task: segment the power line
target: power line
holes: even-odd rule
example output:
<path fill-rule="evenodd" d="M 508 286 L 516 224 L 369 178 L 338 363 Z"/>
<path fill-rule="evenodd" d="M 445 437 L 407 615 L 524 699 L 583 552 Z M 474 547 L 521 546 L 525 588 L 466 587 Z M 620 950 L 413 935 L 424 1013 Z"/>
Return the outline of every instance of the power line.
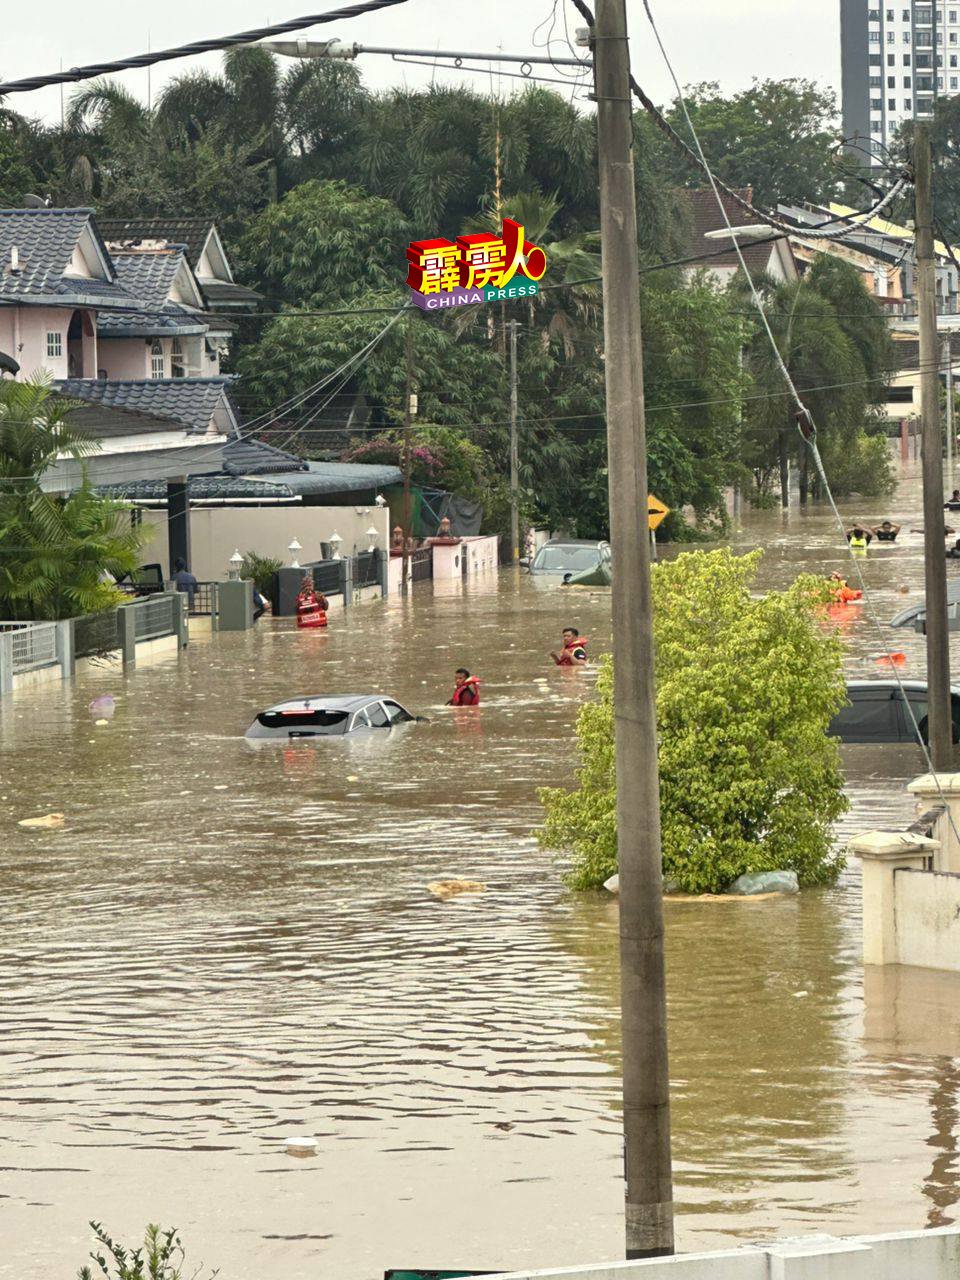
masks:
<path fill-rule="evenodd" d="M 0 85 L 0 97 L 11 94 L 27 92 L 57 84 L 72 83 L 116 72 L 152 66 L 162 62 L 254 43 L 267 37 L 303 29 L 310 26 L 326 24 L 341 19 L 349 19 L 405 3 L 407 0 L 365 0 L 361 2 L 325 13 L 309 15 L 227 36 L 198 41 L 113 61 L 95 64 L 6 83 Z"/>

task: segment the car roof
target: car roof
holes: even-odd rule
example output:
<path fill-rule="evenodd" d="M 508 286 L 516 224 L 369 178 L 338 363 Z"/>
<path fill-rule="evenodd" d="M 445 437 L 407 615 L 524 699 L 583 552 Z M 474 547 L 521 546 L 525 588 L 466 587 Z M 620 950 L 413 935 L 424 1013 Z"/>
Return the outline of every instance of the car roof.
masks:
<path fill-rule="evenodd" d="M 883 680 L 850 680 L 845 683 L 848 690 L 902 688 L 906 691 L 927 693 L 927 685 L 924 681 L 910 680 L 881 679 Z M 952 692 L 960 695 L 960 689 L 953 685 Z"/>
<path fill-rule="evenodd" d="M 554 546 L 579 546 L 598 547 L 607 545 L 606 540 L 575 539 L 573 538 L 552 538 L 540 548 Z"/>
<path fill-rule="evenodd" d="M 328 710 L 352 712 L 371 702 L 384 699 L 395 701 L 387 695 L 375 692 L 364 695 L 353 694 L 304 696 L 279 703 L 266 708 L 266 712 L 272 712 L 307 707 L 318 710 Z"/>

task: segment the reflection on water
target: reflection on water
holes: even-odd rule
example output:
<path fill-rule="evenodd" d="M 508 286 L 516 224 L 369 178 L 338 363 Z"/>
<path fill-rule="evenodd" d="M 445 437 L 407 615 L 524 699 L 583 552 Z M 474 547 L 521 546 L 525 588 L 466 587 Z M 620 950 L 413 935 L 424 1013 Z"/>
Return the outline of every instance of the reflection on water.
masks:
<path fill-rule="evenodd" d="M 84 1256 L 90 1216 L 129 1236 L 151 1220 L 178 1224 L 192 1254 L 229 1274 L 364 1280 L 395 1264 L 473 1268 L 545 1266 L 617 1256 L 621 1248 L 616 905 L 602 895 L 570 896 L 529 833 L 538 819 L 536 788 L 574 780 L 573 721 L 593 682 L 590 671 L 557 671 L 547 657 L 565 624 L 589 634 L 595 654 L 609 643 L 609 595 L 539 591 L 507 574 L 484 582 L 417 587 L 414 599 L 360 607 L 319 636 L 270 623 L 247 635 L 195 636 L 184 658 L 142 667 L 126 679 L 109 669 L 0 704 L 0 1142 L 0 1216 L 6 1241 L 0 1276 L 70 1274 Z M 786 902 L 667 905 L 668 959 L 679 1246 L 683 1249 L 776 1232 L 883 1230 L 951 1220 L 957 1198 L 957 1016 L 913 1018 L 943 991 L 903 992 L 904 974 L 869 979 L 866 1004 L 859 955 L 859 876 L 852 866 L 837 888 Z M 240 736 L 257 709 L 295 694 L 383 688 L 431 720 L 377 736 L 251 751 Z M 846 567 L 827 516 L 749 515 L 737 545 L 767 547 L 761 586 Z M 901 784 L 920 769 L 920 755 L 910 747 L 846 751 L 852 807 L 844 831 L 904 822 L 914 809 Z M 866 557 L 864 571 L 885 619 L 922 590 L 922 539 L 905 532 L 902 544 Z M 890 643 L 858 608 L 844 618 L 850 674 L 871 674 Z M 459 664 L 484 678 L 479 712 L 444 708 Z M 444 877 L 481 880 L 486 892 L 439 902 L 425 886 Z M 888 514 L 918 527 L 919 488 L 911 474 Z M 284 1138 L 298 1132 L 318 1138 L 318 1156 L 302 1161 L 285 1155 Z M 923 672 L 922 637 L 894 633 L 912 677 Z M 56 809 L 68 814 L 61 830 L 17 828 L 17 818 Z M 98 727 L 89 703 L 103 694 L 117 698 L 113 719 Z"/>

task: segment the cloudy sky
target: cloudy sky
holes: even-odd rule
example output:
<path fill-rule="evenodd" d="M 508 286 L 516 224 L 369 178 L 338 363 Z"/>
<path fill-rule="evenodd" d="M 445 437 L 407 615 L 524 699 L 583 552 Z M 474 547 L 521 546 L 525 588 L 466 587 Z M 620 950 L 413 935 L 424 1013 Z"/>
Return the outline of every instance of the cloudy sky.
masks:
<path fill-rule="evenodd" d="M 339 0 L 233 0 L 229 3 L 165 0 L 162 5 L 141 5 L 132 0 L 41 0 L 17 5 L 3 3 L 0 73 L 4 80 L 87 64 L 239 30 L 337 6 Z M 682 83 L 716 79 L 727 92 L 748 85 L 753 77 L 808 77 L 839 89 L 839 0 L 654 0 L 654 10 Z M 535 41 L 544 39 L 555 0 L 411 0 L 378 15 L 313 30 L 317 38 L 330 34 L 368 44 L 416 48 L 461 48 L 522 54 L 535 51 Z M 489 85 L 489 78 L 416 66 L 398 66 L 386 57 L 371 55 L 360 60 L 364 78 L 374 88 L 437 82 Z M 626 0 L 631 23 L 633 65 L 638 78 L 658 102 L 669 97 L 669 84 L 643 18 L 642 0 Z M 9 104 L 24 113 L 52 118 L 60 113 L 60 90 L 48 89 L 11 98 Z M 217 56 L 163 64 L 152 71 L 153 94 L 166 79 L 196 65 L 217 66 Z M 121 77 L 134 92 L 147 97 L 147 73 L 142 71 Z M 570 0 L 556 0 L 558 14 L 566 3 L 571 32 L 580 23 Z M 563 21 L 556 24 L 554 54 L 563 55 Z M 518 82 L 503 78 L 503 91 Z"/>

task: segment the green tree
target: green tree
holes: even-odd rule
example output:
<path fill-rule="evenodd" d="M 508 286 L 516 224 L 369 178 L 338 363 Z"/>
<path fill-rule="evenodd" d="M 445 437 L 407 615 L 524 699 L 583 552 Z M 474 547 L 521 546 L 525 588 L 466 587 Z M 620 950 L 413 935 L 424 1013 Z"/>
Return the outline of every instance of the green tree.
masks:
<path fill-rule="evenodd" d="M 287 194 L 280 202 L 263 210 L 251 225 L 240 246 L 240 260 L 247 275 L 271 300 L 309 307 L 348 305 L 367 289 L 399 288 L 405 276 L 405 249 L 411 238 L 410 227 L 395 204 L 340 181 L 310 180 Z"/>
<path fill-rule="evenodd" d="M 0 382 L 0 616 L 8 620 L 59 619 L 109 608 L 124 598 L 106 575 L 117 577 L 137 567 L 142 535 L 131 526 L 127 506 L 97 496 L 86 482 L 66 499 L 43 491 L 42 476 L 60 455 L 81 460 L 91 452 L 93 446 L 70 427 L 67 417 L 71 404 L 54 396 L 48 387 L 40 383 L 4 381 Z"/>
<path fill-rule="evenodd" d="M 805 79 L 755 81 L 751 87 L 725 98 L 716 83 L 701 83 L 685 92 L 687 106 L 706 156 L 718 177 L 733 187 L 752 187 L 755 204 L 772 209 L 778 201 L 823 201 L 834 195 L 842 175 L 834 156 L 840 137 L 836 127 L 836 104 L 834 94 Z M 683 172 L 684 185 L 703 186 L 703 173 L 693 162 L 676 157 L 673 170 Z M 681 137 L 690 142 L 689 131 L 678 102 L 666 115 Z"/>
<path fill-rule="evenodd" d="M 738 558 L 728 550 L 684 554 L 653 569 L 653 592 L 664 875 L 686 892 L 720 892 L 742 873 L 794 869 L 802 886 L 833 883 L 843 864 L 831 841 L 832 826 L 846 809 L 837 742 L 825 734 L 830 720 L 845 699 L 839 639 L 820 625 L 825 589 L 816 579 L 799 578 L 789 589 L 755 598 L 751 593 L 761 553 Z M 616 870 L 617 848 L 612 663 L 605 657 L 598 681 L 598 699 L 585 705 L 576 724 L 581 761 L 578 789 L 541 791 L 547 817 L 539 838 L 545 846 L 573 854 L 569 882 L 576 888 L 598 887 Z"/>
<path fill-rule="evenodd" d="M 130 1248 L 113 1239 L 99 1223 L 92 1221 L 90 1225 L 97 1243 L 97 1251 L 89 1256 L 97 1264 L 97 1273 L 111 1280 L 182 1280 L 185 1253 L 176 1228 L 164 1229 L 154 1224 L 147 1225 L 142 1246 Z M 78 1280 L 94 1280 L 91 1268 L 87 1264 L 78 1271 Z M 213 1280 L 218 1272 L 212 1271 L 208 1280 Z M 202 1268 L 198 1268 L 192 1275 L 198 1276 Z"/>
<path fill-rule="evenodd" d="M 852 265 L 822 255 L 800 281 L 778 284 L 760 282 L 770 325 L 782 357 L 820 433 L 820 447 L 825 460 L 853 455 L 859 450 L 869 457 L 871 446 L 864 443 L 867 428 L 875 424 L 892 360 L 892 345 L 880 306 L 867 291 L 859 272 Z M 810 456 L 796 428 L 794 409 L 779 364 L 764 329 L 756 320 L 746 350 L 746 363 L 754 384 L 745 403 L 744 461 L 754 469 L 758 489 L 764 490 L 775 468 L 783 474 L 789 457 L 798 457 L 801 469 L 801 502 L 808 501 Z M 881 493 L 889 490 L 889 469 L 871 470 Z M 742 280 L 738 292 L 744 309 L 753 309 Z"/>

